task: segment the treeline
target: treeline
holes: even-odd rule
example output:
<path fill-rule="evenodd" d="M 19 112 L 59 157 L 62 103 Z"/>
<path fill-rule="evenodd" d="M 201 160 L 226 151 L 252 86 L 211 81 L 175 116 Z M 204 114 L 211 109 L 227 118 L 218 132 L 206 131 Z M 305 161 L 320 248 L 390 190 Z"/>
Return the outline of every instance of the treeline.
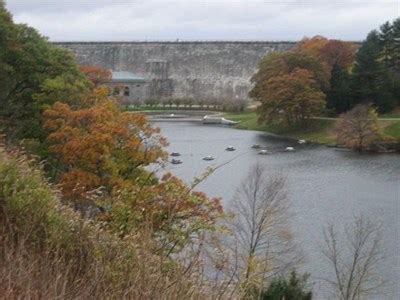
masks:
<path fill-rule="evenodd" d="M 400 105 L 400 18 L 390 22 L 386 22 L 380 28 L 369 33 L 365 41 L 361 45 L 337 40 L 330 40 L 320 36 L 304 39 L 298 43 L 289 51 L 282 53 L 271 53 L 260 62 L 259 71 L 253 76 L 252 80 L 254 87 L 250 93 L 251 97 L 261 103 L 258 112 L 261 121 L 283 121 L 290 125 L 304 123 L 311 117 L 326 114 L 333 116 L 347 111 L 359 104 L 371 104 L 381 113 L 390 111 Z"/>
<path fill-rule="evenodd" d="M 150 98 L 143 101 L 138 101 L 132 105 L 139 107 L 143 105 L 150 107 L 156 107 L 160 106 L 164 107 L 187 108 L 192 109 L 194 108 L 219 110 L 223 111 L 240 112 L 244 111 L 247 107 L 249 103 L 248 99 L 234 97 L 230 98 L 217 98 L 213 97 L 205 98 L 179 97 L 167 97 L 163 98 Z"/>
<path fill-rule="evenodd" d="M 357 53 L 355 63 L 350 75 L 350 84 L 349 86 L 351 103 L 351 107 L 359 103 L 367 102 L 371 103 L 381 112 L 387 112 L 399 106 L 400 106 L 400 17 L 392 22 L 387 22 L 380 27 L 380 30 L 374 30 L 370 32 Z"/>

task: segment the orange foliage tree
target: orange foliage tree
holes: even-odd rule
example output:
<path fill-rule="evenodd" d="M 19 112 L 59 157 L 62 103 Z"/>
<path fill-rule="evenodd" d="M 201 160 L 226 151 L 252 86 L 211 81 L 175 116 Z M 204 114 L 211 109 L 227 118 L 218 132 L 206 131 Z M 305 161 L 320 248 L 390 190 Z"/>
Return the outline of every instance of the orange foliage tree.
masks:
<path fill-rule="evenodd" d="M 120 111 L 116 104 L 107 98 L 107 92 L 101 88 L 95 90 L 91 98 L 93 106 L 74 110 L 68 104 L 57 102 L 49 109 L 44 112 L 45 128 L 49 131 L 48 140 L 50 146 L 49 150 L 58 156 L 62 164 L 61 184 L 64 195 L 72 199 L 84 199 L 86 193 L 100 187 L 110 194 L 117 189 L 126 187 L 131 185 L 147 172 L 142 168 L 167 156 L 162 147 L 167 144 L 165 139 L 159 135 L 159 129 L 151 127 L 144 115 Z"/>
<path fill-rule="evenodd" d="M 111 71 L 97 66 L 91 65 L 81 65 L 80 68 L 81 72 L 85 74 L 88 79 L 93 83 L 95 87 L 97 87 L 107 82 L 111 79 L 112 75 Z"/>
<path fill-rule="evenodd" d="M 118 201 L 103 215 L 103 219 L 110 228 L 118 233 L 122 238 L 134 229 L 143 229 L 153 233 L 157 240 L 162 241 L 162 246 L 159 251 L 165 251 L 172 252 L 179 249 L 188 242 L 196 235 L 205 230 L 215 230 L 217 221 L 223 215 L 223 210 L 219 198 L 209 199 L 204 193 L 195 191 L 181 180 L 174 176 L 168 173 L 162 177 L 157 184 L 152 184 L 132 187 L 121 192 L 118 197 Z"/>
<path fill-rule="evenodd" d="M 297 123 L 301 123 L 305 124 L 310 117 L 320 114 L 325 106 L 325 96 L 323 92 L 328 89 L 328 72 L 324 65 L 314 56 L 305 51 L 299 50 L 282 53 L 272 53 L 265 57 L 260 63 L 258 72 L 252 78 L 254 86 L 250 93 L 250 97 L 261 103 L 257 111 L 259 118 L 259 122 L 285 121 L 287 125 L 294 125 Z"/>
<path fill-rule="evenodd" d="M 341 68 L 346 70 L 350 68 L 350 66 L 354 63 L 356 51 L 356 47 L 353 43 L 336 40 L 329 40 L 320 50 L 319 54 L 322 59 L 331 67 L 332 67 L 336 64 Z"/>
<path fill-rule="evenodd" d="M 159 133 L 159 129 L 151 126 L 143 114 L 120 111 L 117 105 L 108 98 L 107 89 L 101 87 L 94 90 L 90 98 L 86 103 L 91 103 L 91 106 L 73 110 L 68 104 L 58 102 L 44 112 L 45 126 L 49 133 L 48 138 L 49 150 L 56 155 L 61 163 L 59 180 L 64 198 L 75 202 L 77 208 L 84 207 L 79 204 L 88 203 L 94 204 L 102 210 L 98 216 L 106 227 L 124 237 L 134 230 L 146 230 L 159 242 L 159 251 L 170 253 L 180 249 L 197 234 L 215 228 L 216 222 L 223 212 L 219 199 L 210 199 L 204 194 L 195 191 L 179 179 L 169 174 L 159 179 L 145 167 L 153 163 L 163 163 L 167 157 L 167 153 L 162 148 L 168 144 Z"/>
<path fill-rule="evenodd" d="M 321 36 L 316 36 L 312 38 L 305 38 L 293 47 L 293 51 L 298 52 L 304 51 L 310 54 L 316 58 L 328 73 L 329 85 L 329 89 L 323 89 L 327 96 L 327 107 L 330 113 L 340 113 L 347 110 L 350 106 L 351 98 L 350 86 L 349 82 L 351 66 L 354 64 L 357 47 L 355 44 L 338 40 L 329 40 Z"/>
<path fill-rule="evenodd" d="M 346 42 L 338 40 L 330 40 L 322 36 L 315 36 L 311 38 L 304 38 L 293 47 L 293 51 L 306 51 L 319 58 L 328 66 L 332 68 L 334 64 L 338 64 L 342 69 L 347 69 L 353 64 L 355 57 L 356 49 L 357 49 L 356 45 L 350 42 Z"/>
<path fill-rule="evenodd" d="M 293 72 L 270 78 L 265 84 L 264 88 L 260 91 L 259 96 L 263 100 L 258 109 L 261 121 L 270 121 L 278 119 L 284 119 L 288 125 L 292 125 L 298 123 L 304 124 L 310 117 L 317 115 L 322 111 L 325 106 L 325 94 L 319 89 L 318 85 L 310 71 L 303 69 L 295 69 Z"/>
<path fill-rule="evenodd" d="M 321 50 L 329 41 L 328 39 L 322 36 L 317 35 L 311 38 L 303 38 L 303 39 L 294 45 L 293 50 L 297 51 L 298 50 L 305 50 L 318 57 L 321 52 Z"/>

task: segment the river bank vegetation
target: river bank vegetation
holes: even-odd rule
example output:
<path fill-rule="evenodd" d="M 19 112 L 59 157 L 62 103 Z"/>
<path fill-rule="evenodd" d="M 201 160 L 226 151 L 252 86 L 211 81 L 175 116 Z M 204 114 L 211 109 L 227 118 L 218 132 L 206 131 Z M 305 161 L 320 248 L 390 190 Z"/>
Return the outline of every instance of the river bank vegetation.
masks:
<path fill-rule="evenodd" d="M 304 139 L 311 142 L 329 145 L 334 145 L 337 143 L 336 138 L 336 124 L 339 118 L 318 118 L 309 120 L 309 124 L 306 128 L 302 127 L 294 127 L 294 128 L 282 126 L 279 124 L 260 124 L 258 121 L 257 113 L 253 111 L 248 111 L 241 113 L 224 113 L 223 116 L 227 119 L 239 122 L 239 124 L 234 127 L 240 129 L 262 131 L 268 132 L 296 139 Z M 396 120 L 400 115 L 394 114 L 390 117 L 379 117 L 378 122 L 379 126 L 382 130 L 385 138 L 391 140 L 400 140 L 400 120 Z"/>
<path fill-rule="evenodd" d="M 344 119 L 353 114 L 340 115 L 362 105 L 368 106 L 377 113 L 387 113 L 394 110 L 400 106 L 400 50 L 398 38 L 400 34 L 400 18 L 391 22 L 387 22 L 381 26 L 379 30 L 371 31 L 361 45 L 335 40 L 330 40 L 320 36 L 304 39 L 295 45 L 291 50 L 280 53 L 270 53 L 259 63 L 259 69 L 252 79 L 254 86 L 250 93 L 250 97 L 261 104 L 256 109 L 258 123 L 267 125 L 260 128 L 279 133 L 287 132 L 288 136 L 304 138 L 311 137 L 312 141 L 332 143 L 332 135 L 337 136 L 336 143 L 349 146 L 352 142 L 343 139 L 343 134 L 332 131 L 333 127 L 325 122 L 316 121 L 320 116 L 340 117 L 335 129 L 343 129 Z M 386 124 L 384 131 L 386 135 L 381 132 L 380 124 L 376 120 L 376 138 L 370 139 L 368 143 L 363 143 L 363 149 L 369 149 L 371 145 L 377 142 L 389 142 L 399 138 L 398 124 Z M 249 118 L 245 127 L 258 128 Z M 233 115 L 233 120 L 237 120 L 242 117 Z M 371 112 L 370 117 L 376 114 Z"/>

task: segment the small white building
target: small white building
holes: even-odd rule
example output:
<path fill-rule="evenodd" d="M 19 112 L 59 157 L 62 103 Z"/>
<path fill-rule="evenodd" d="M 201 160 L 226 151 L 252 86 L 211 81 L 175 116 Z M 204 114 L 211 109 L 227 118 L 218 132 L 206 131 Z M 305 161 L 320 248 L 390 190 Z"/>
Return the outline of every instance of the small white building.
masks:
<path fill-rule="evenodd" d="M 112 71 L 112 77 L 108 84 L 112 91 L 112 95 L 118 97 L 123 104 L 139 104 L 143 102 L 146 98 L 148 93 L 148 81 L 144 78 L 136 74 L 126 71 Z"/>

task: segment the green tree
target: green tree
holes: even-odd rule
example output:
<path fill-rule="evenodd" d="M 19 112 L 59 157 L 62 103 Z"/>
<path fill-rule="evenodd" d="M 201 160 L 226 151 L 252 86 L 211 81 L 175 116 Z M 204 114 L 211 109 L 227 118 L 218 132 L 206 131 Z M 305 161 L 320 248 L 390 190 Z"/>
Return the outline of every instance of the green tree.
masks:
<path fill-rule="evenodd" d="M 359 103 L 363 100 L 373 102 L 379 93 L 380 80 L 379 79 L 382 73 L 381 65 L 378 60 L 380 55 L 381 48 L 378 33 L 377 31 L 370 32 L 357 53 L 355 65 L 353 70 L 351 87 L 353 95 L 353 104 Z"/>
<path fill-rule="evenodd" d="M 382 57 L 386 68 L 389 68 L 392 62 L 391 54 L 393 50 L 394 42 L 394 36 L 393 27 L 391 23 L 387 22 L 382 25 L 381 24 L 379 35 L 380 44 L 382 51 Z"/>
<path fill-rule="evenodd" d="M 332 68 L 330 82 L 330 88 L 327 94 L 327 108 L 332 110 L 337 113 L 341 113 L 347 111 L 350 107 L 350 88 L 349 81 L 350 77 L 348 71 L 342 68 L 339 64 L 335 63 Z"/>
<path fill-rule="evenodd" d="M 262 292 L 260 299 L 267 300 L 283 300 L 281 299 L 290 300 L 312 300 L 312 293 L 308 286 L 307 282 L 309 277 L 308 273 L 303 275 L 304 276 L 299 277 L 295 271 L 292 271 L 289 278 L 280 277 L 273 280 L 272 281 L 266 290 Z"/>
<path fill-rule="evenodd" d="M 392 62 L 393 62 L 392 67 L 398 76 L 400 76 L 400 18 L 397 18 L 397 19 L 393 21 L 392 26 L 393 34 L 393 38 L 394 42 L 392 44 L 391 54 Z"/>
<path fill-rule="evenodd" d="M 56 102 L 62 93 L 64 102 L 80 96 L 76 93 L 84 92 L 86 79 L 79 70 L 72 55 L 68 52 L 51 44 L 33 28 L 20 24 L 14 24 L 10 15 L 1 2 L 0 11 L 0 41 L 1 45 L 0 64 L 0 118 L 5 125 L 6 133 L 10 139 L 21 138 L 37 138 L 44 141 L 44 133 L 42 129 L 40 115 L 45 107 Z"/>
<path fill-rule="evenodd" d="M 384 64 L 381 59 L 382 48 L 378 31 L 373 31 L 368 34 L 367 38 L 363 43 L 356 56 L 356 62 L 353 71 L 351 85 L 353 106 L 359 103 L 372 103 L 378 107 L 380 111 L 388 111 L 394 107 L 394 100 L 390 92 L 390 81 L 387 72 L 385 72 Z"/>
<path fill-rule="evenodd" d="M 384 91 L 392 98 L 390 103 L 392 106 L 396 106 L 400 105 L 400 18 L 398 18 L 392 22 L 394 23 L 387 22 L 380 27 L 380 33 L 379 35 L 382 49 L 381 60 L 383 61 L 385 69 L 385 79 Z"/>
<path fill-rule="evenodd" d="M 387 22 L 380 27 L 380 31 L 375 30 L 369 33 L 366 39 L 357 53 L 356 61 L 351 78 L 352 102 L 353 106 L 361 102 L 372 103 L 377 107 L 380 112 L 385 112 L 391 110 L 400 104 L 400 43 L 399 39 L 400 35 L 400 17 L 391 23 Z"/>

